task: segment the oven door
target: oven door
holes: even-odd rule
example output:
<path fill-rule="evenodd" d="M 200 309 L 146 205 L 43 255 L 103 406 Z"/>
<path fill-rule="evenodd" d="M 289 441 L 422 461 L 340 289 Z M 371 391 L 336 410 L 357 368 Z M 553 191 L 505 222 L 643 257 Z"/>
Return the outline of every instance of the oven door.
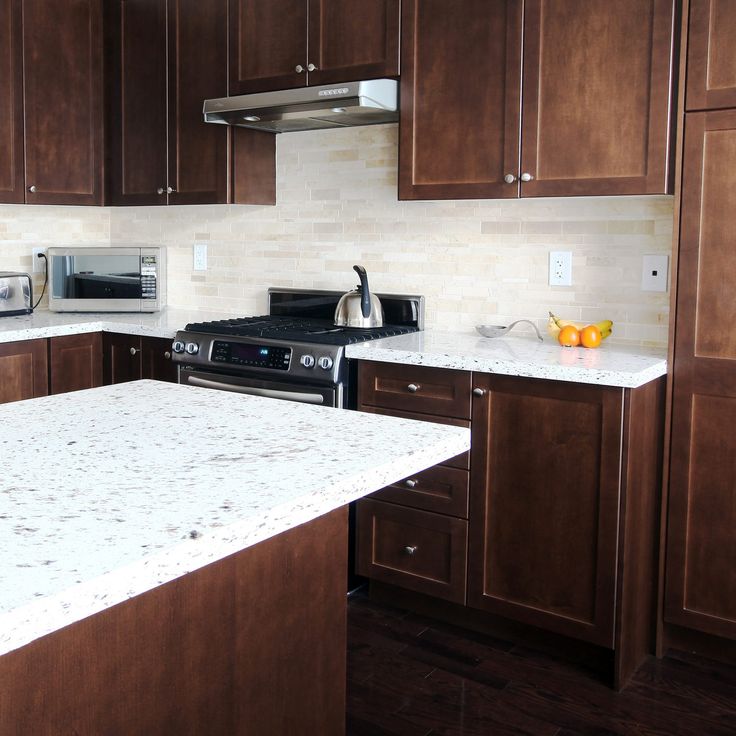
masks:
<path fill-rule="evenodd" d="M 258 378 L 199 371 L 183 365 L 179 374 L 179 382 L 182 384 L 263 397 L 281 399 L 316 405 L 343 408 L 343 388 L 341 384 L 319 386 L 308 384 Z"/>

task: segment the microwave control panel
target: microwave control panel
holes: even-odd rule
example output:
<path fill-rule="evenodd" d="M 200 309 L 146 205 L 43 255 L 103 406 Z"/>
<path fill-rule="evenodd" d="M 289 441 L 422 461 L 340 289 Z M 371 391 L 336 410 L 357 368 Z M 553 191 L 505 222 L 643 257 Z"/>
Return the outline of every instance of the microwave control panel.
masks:
<path fill-rule="evenodd" d="M 141 298 L 153 300 L 157 299 L 157 281 L 156 276 L 157 260 L 155 255 L 143 255 L 141 258 L 140 276 L 141 282 Z"/>

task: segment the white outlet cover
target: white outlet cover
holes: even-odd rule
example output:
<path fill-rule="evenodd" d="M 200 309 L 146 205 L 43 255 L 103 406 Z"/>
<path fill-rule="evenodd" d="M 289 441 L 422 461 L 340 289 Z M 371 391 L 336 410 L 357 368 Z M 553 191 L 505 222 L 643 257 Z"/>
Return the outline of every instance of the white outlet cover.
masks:
<path fill-rule="evenodd" d="M 207 271 L 207 243 L 195 243 L 193 249 L 193 271 Z"/>
<path fill-rule="evenodd" d="M 644 255 L 643 259 L 641 287 L 642 291 L 662 292 L 666 292 L 668 288 L 668 278 L 669 256 L 665 255 Z"/>
<path fill-rule="evenodd" d="M 568 251 L 551 251 L 549 255 L 549 280 L 548 282 L 550 286 L 572 286 L 572 252 Z"/>
<path fill-rule="evenodd" d="M 46 261 L 38 256 L 39 252 L 40 253 L 46 254 L 46 247 L 34 247 L 32 250 L 32 273 L 44 273 L 46 266 Z"/>

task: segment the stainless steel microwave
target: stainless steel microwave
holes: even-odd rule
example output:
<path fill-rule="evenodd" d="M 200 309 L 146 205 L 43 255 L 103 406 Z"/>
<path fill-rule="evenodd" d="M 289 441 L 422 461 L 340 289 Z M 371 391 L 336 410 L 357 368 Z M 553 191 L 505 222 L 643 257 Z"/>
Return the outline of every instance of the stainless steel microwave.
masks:
<path fill-rule="evenodd" d="M 155 312 L 165 307 L 166 268 L 165 249 L 161 247 L 132 247 L 52 247 L 48 249 L 49 310 L 61 312 Z"/>

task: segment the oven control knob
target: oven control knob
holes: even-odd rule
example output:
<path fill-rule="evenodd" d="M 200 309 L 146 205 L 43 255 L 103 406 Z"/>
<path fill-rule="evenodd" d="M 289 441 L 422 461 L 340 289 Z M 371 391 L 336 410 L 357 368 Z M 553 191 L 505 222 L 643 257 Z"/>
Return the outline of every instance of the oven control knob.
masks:
<path fill-rule="evenodd" d="M 199 348 L 198 343 L 190 342 L 185 344 L 185 352 L 190 355 L 195 355 L 199 352 Z"/>
<path fill-rule="evenodd" d="M 175 340 L 172 345 L 172 349 L 174 353 L 178 353 L 180 354 L 185 352 L 185 343 L 179 340 Z"/>
<path fill-rule="evenodd" d="M 333 365 L 333 359 L 328 356 L 323 356 L 319 358 L 318 363 L 319 367 L 325 370 L 330 370 Z"/>
<path fill-rule="evenodd" d="M 306 368 L 313 368 L 315 364 L 315 360 L 313 356 L 308 354 L 304 354 L 300 360 L 300 364 Z"/>

